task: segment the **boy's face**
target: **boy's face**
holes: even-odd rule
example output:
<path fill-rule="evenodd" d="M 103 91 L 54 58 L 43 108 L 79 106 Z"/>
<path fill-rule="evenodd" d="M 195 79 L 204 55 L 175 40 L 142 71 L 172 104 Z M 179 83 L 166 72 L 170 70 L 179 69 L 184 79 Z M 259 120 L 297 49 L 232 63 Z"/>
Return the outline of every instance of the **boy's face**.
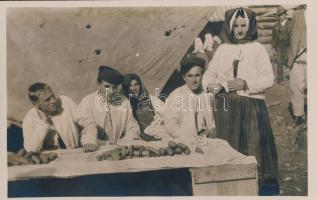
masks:
<path fill-rule="evenodd" d="M 58 100 L 50 88 L 46 89 L 37 91 L 38 101 L 33 103 L 37 108 L 43 112 L 48 115 L 51 115 L 55 113 L 59 110 L 59 105 Z"/>
<path fill-rule="evenodd" d="M 105 97 L 107 101 L 111 102 L 113 97 L 118 91 L 118 85 L 114 85 L 105 81 L 102 81 L 99 85 L 99 94 L 100 94 Z"/>
<path fill-rule="evenodd" d="M 201 67 L 197 66 L 193 66 L 183 77 L 183 78 L 187 85 L 190 90 L 194 92 L 200 89 L 201 85 L 202 77 L 202 71 Z"/>

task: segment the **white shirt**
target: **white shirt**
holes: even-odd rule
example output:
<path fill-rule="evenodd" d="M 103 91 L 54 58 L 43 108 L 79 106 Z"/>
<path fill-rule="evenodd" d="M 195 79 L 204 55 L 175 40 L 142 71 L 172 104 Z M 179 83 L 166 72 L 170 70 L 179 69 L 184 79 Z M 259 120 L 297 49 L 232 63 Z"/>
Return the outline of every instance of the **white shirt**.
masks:
<path fill-rule="evenodd" d="M 168 134 L 174 137 L 182 138 L 183 141 L 188 141 L 193 142 L 198 133 L 199 129 L 206 128 L 210 130 L 215 127 L 214 121 L 212 113 L 212 103 L 210 97 L 205 93 L 195 94 L 189 89 L 187 85 L 184 85 L 174 90 L 169 96 L 166 101 L 168 108 L 164 115 L 165 117 L 165 127 Z"/>
<path fill-rule="evenodd" d="M 228 92 L 228 81 L 233 80 L 233 60 L 238 59 L 239 61 L 237 73 L 237 78 L 245 80 L 249 89 L 245 91 L 242 90 L 237 92 L 238 95 L 251 97 L 252 98 L 265 99 L 264 90 L 270 87 L 274 84 L 274 77 L 272 67 L 269 56 L 264 46 L 258 42 L 249 42 L 249 43 L 234 45 L 236 44 L 223 44 L 218 48 L 205 73 L 204 73 L 202 82 L 205 89 L 209 83 L 220 83 Z"/>
<path fill-rule="evenodd" d="M 38 152 L 42 149 L 43 145 L 54 146 L 58 146 L 58 135 L 51 130 L 57 131 L 61 138 L 67 148 L 77 148 L 79 145 L 79 135 L 78 128 L 75 122 L 75 113 L 77 105 L 74 101 L 69 98 L 65 96 L 58 96 L 61 100 L 63 110 L 61 114 L 52 117 L 53 127 L 46 121 L 41 119 L 38 112 L 42 112 L 34 107 L 27 113 L 23 120 L 23 127 L 24 147 L 26 151 Z"/>
<path fill-rule="evenodd" d="M 279 23 L 283 26 L 286 24 L 287 19 L 286 19 L 283 21 Z"/>
<path fill-rule="evenodd" d="M 125 98 L 120 106 L 116 106 L 108 103 L 108 105 L 106 100 L 98 95 L 98 91 L 96 91 L 83 98 L 77 109 L 77 116 L 76 118 L 79 125 L 84 128 L 82 134 L 81 141 L 83 145 L 89 143 L 93 144 L 97 144 L 97 126 L 104 128 L 106 115 L 106 112 L 110 112 L 111 116 L 113 132 L 121 140 L 126 141 L 132 140 L 139 137 L 140 129 L 137 123 L 132 114 L 132 109 L 128 100 Z"/>

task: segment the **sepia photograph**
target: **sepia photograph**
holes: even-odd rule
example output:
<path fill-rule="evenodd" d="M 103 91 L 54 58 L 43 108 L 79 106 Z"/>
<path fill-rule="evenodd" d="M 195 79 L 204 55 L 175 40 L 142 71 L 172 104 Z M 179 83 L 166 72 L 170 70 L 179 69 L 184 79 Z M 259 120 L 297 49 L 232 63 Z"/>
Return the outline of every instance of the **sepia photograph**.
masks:
<path fill-rule="evenodd" d="M 6 136 L 7 198 L 36 197 L 83 197 L 240 196 L 309 196 L 308 192 L 307 81 L 307 4 L 268 4 L 257 5 L 159 6 L 76 6 L 6 6 L 5 12 L 7 132 Z"/>

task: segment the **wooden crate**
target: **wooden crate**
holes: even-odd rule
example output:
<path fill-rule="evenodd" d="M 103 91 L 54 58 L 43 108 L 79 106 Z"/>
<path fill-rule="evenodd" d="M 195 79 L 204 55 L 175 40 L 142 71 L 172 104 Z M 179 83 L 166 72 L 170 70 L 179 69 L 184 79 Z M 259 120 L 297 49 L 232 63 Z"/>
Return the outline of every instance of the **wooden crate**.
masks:
<path fill-rule="evenodd" d="M 254 162 L 253 164 L 230 164 L 218 166 L 214 166 L 201 168 L 191 168 L 190 171 L 192 179 L 192 190 L 194 196 L 258 196 L 258 189 L 257 166 Z"/>

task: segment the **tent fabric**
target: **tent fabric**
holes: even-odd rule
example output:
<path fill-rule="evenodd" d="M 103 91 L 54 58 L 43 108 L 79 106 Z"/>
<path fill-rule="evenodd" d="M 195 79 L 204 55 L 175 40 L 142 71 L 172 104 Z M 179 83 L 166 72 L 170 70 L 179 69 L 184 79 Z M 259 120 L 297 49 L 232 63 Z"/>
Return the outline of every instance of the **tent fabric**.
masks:
<path fill-rule="evenodd" d="M 51 85 L 56 94 L 68 96 L 78 103 L 86 95 L 96 90 L 97 68 L 101 65 L 111 66 L 123 73 L 135 73 L 140 75 L 150 94 L 156 94 L 155 88 L 159 88 L 159 92 L 175 69 L 188 48 L 214 12 L 215 7 L 162 7 L 158 8 L 7 8 L 7 83 L 8 105 L 8 118 L 21 121 L 28 110 L 32 106 L 27 96 L 27 90 L 30 84 L 41 80 Z"/>
<path fill-rule="evenodd" d="M 225 11 L 229 10 L 230 9 L 241 7 L 243 7 L 247 8 L 247 6 L 221 6 L 223 7 L 219 7 L 215 8 L 215 10 L 211 16 L 210 15 L 209 21 L 211 22 L 224 21 L 225 19 Z"/>

